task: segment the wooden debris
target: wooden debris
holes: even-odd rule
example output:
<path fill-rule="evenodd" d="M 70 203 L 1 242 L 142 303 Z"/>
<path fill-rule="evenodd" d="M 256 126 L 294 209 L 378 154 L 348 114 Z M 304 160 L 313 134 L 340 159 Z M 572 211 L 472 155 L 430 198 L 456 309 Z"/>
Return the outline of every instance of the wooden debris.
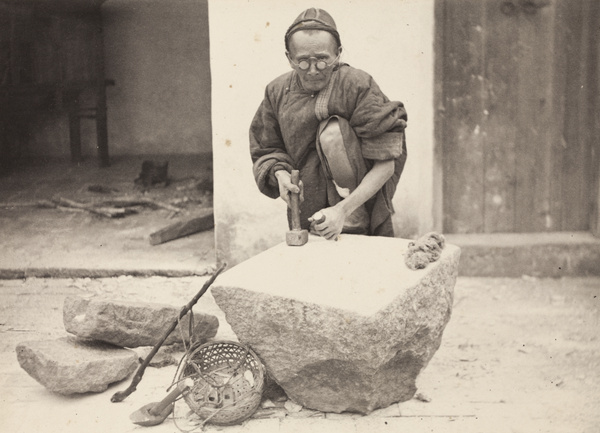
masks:
<path fill-rule="evenodd" d="M 214 223 L 213 208 L 205 208 L 201 215 L 186 219 L 167 226 L 149 235 L 149 241 L 151 245 L 157 245 L 179 238 L 210 229 L 214 227 Z"/>
<path fill-rule="evenodd" d="M 12 203 L 0 203 L 0 207 L 5 208 L 20 208 L 27 207 L 52 208 L 64 211 L 71 211 L 88 212 L 112 218 L 124 216 L 136 212 L 134 209 L 129 209 L 110 207 L 99 207 L 94 204 L 90 204 L 82 203 L 62 197 L 58 197 L 51 200 L 40 200 L 32 202 Z"/>
<path fill-rule="evenodd" d="M 99 184 L 92 184 L 94 185 L 89 185 L 87 188 L 88 191 L 97 193 L 106 194 L 110 194 L 114 192 L 118 192 L 119 190 L 118 189 L 103 185 Z"/>
<path fill-rule="evenodd" d="M 0 203 L 0 207 L 5 209 L 16 208 L 35 207 L 40 208 L 53 208 L 65 211 L 78 211 L 89 212 L 111 218 L 122 217 L 130 214 L 137 213 L 139 207 L 143 206 L 147 206 L 169 210 L 171 218 L 176 215 L 182 212 L 181 208 L 174 206 L 170 204 L 144 197 L 129 197 L 125 196 L 112 198 L 107 200 L 95 201 L 91 203 L 84 203 L 62 197 L 56 197 L 51 200 L 41 200 L 25 202 L 10 202 Z"/>
<path fill-rule="evenodd" d="M 137 213 L 141 207 L 148 207 L 169 210 L 168 218 L 171 219 L 185 211 L 183 207 L 176 206 L 172 204 L 146 197 L 127 196 L 111 197 L 104 199 L 94 199 L 90 202 L 82 202 L 62 197 L 54 197 L 50 200 L 45 199 L 25 202 L 0 202 L 0 208 L 9 209 L 15 209 L 31 207 L 36 208 L 49 208 L 64 211 L 87 212 L 111 218 L 122 217 L 131 214 Z M 184 198 L 175 200 L 174 204 L 182 206 L 189 202 L 197 202 L 185 196 Z M 203 228 L 207 223 L 200 223 L 201 225 L 198 231 L 205 230 L 212 227 Z M 88 187 L 89 191 L 97 189 Z M 192 219 L 192 227 L 193 225 L 195 219 Z M 117 191 L 112 188 L 111 191 Z"/>
<path fill-rule="evenodd" d="M 94 205 L 99 206 L 127 207 L 143 205 L 147 205 L 155 207 L 161 208 L 177 213 L 181 212 L 182 209 L 169 204 L 154 200 L 149 198 L 143 197 L 126 197 L 117 197 L 97 202 L 94 202 Z"/>
<path fill-rule="evenodd" d="M 53 200 L 57 205 L 65 207 L 69 207 L 79 209 L 83 209 L 91 213 L 97 214 L 111 218 L 122 217 L 133 212 L 129 209 L 110 207 L 97 207 L 92 204 L 88 204 L 80 203 L 63 197 L 59 197 Z"/>
<path fill-rule="evenodd" d="M 84 209 L 76 208 L 61 206 L 56 206 L 55 209 L 65 212 L 70 212 L 87 213 L 88 211 Z"/>
<path fill-rule="evenodd" d="M 37 200 L 39 201 L 27 202 L 10 202 L 0 203 L 0 208 L 6 208 L 4 209 L 13 208 L 33 207 L 46 208 L 55 208 L 58 206 L 50 200 Z"/>
<path fill-rule="evenodd" d="M 185 205 L 185 204 L 190 202 L 191 201 L 189 197 L 185 196 L 184 197 L 177 199 L 171 201 L 171 205 L 179 206 L 181 205 Z"/>

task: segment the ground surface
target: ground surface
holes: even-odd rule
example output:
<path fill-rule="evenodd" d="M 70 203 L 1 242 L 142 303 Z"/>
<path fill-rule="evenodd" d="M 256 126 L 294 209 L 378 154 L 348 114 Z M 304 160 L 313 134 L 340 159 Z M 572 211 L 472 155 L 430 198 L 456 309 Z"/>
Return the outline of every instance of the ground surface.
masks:
<path fill-rule="evenodd" d="M 192 217 L 206 208 L 212 207 L 212 159 L 210 155 L 166 155 L 158 157 L 154 156 L 113 157 L 109 168 L 99 168 L 95 159 L 77 164 L 62 160 L 31 160 L 0 174 L 0 278 L 28 276 L 110 276 L 135 272 L 144 275 L 202 275 L 215 263 L 214 232 L 210 230 L 154 246 L 150 245 L 148 238 L 151 233 L 176 222 Z M 135 213 L 121 218 L 110 218 L 71 208 L 40 208 L 33 205 L 41 201 L 63 198 L 85 204 L 123 198 L 151 199 L 182 210 L 177 213 L 160 207 L 138 206 Z M 142 160 L 169 161 L 168 173 L 171 181 L 167 187 L 158 186 L 144 191 L 133 183 L 141 171 Z M 104 188 L 104 192 L 94 192 L 94 187 Z"/>
<path fill-rule="evenodd" d="M 260 411 L 264 419 L 251 419 L 241 426 L 226 427 L 206 426 L 206 431 L 305 432 L 377 432 L 381 431 L 444 432 L 600 432 L 600 338 L 600 278 L 540 279 L 462 278 L 457 281 L 453 315 L 445 331 L 441 347 L 419 378 L 419 391 L 430 403 L 416 399 L 378 411 L 366 417 L 349 414 L 323 414 L 312 411 Z M 18 365 L 14 348 L 20 341 L 52 338 L 66 335 L 62 323 L 62 303 L 67 294 L 105 294 L 115 298 L 165 302 L 182 306 L 200 289 L 205 277 L 170 278 L 158 277 L 145 278 L 119 277 L 102 279 L 50 279 L 0 280 L 0 381 L 3 391 L 0 401 L 0 431 L 13 432 L 121 432 L 145 430 L 130 423 L 128 415 L 147 403 L 160 400 L 173 377 L 176 367 L 148 368 L 137 390 L 121 403 L 110 403 L 113 392 L 126 388 L 130 380 L 114 385 L 103 393 L 69 397 L 54 396 L 25 373 Z M 196 310 L 216 314 L 222 322 L 216 339 L 235 339 L 209 292 L 199 301 Z M 151 429 L 155 432 L 178 432 L 171 418 Z M 182 401 L 178 407 L 182 428 L 194 428 L 185 422 L 186 406 Z"/>
<path fill-rule="evenodd" d="M 129 422 L 129 415 L 147 403 L 161 400 L 175 373 L 175 366 L 148 369 L 137 390 L 122 403 L 110 403 L 110 396 L 128 386 L 129 380 L 116 384 L 103 393 L 68 397 L 54 396 L 19 367 L 14 348 L 20 341 L 63 337 L 62 307 L 65 296 L 103 294 L 119 299 L 167 302 L 179 307 L 187 303 L 200 288 L 207 277 L 134 277 L 125 275 L 202 275 L 214 268 L 214 239 L 212 230 L 156 246 L 149 245 L 147 237 L 153 231 L 179 219 L 164 209 L 140 208 L 138 213 L 121 219 L 109 219 L 71 210 L 41 209 L 23 205 L 57 196 L 86 202 L 124 195 L 144 196 L 181 207 L 185 215 L 212 205 L 210 158 L 199 156 L 166 156 L 173 182 L 169 187 L 142 193 L 133 186 L 144 157 L 114 157 L 110 168 L 99 169 L 94 160 L 76 165 L 62 161 L 33 163 L 0 175 L 0 202 L 9 206 L 0 206 L 0 387 L 0 432 L 122 432 L 146 430 Z M 600 278 L 529 279 L 460 278 L 456 284 L 454 313 L 443 336 L 442 345 L 420 377 L 418 385 L 423 401 L 416 399 L 386 408 L 365 417 L 349 414 L 326 414 L 289 407 L 264 408 L 242 426 L 226 427 L 207 426 L 207 431 L 298 432 L 485 432 L 600 432 Z M 216 314 L 221 323 L 216 339 L 236 339 L 208 292 L 195 309 Z M 171 418 L 152 432 L 178 432 Z M 186 430 L 187 408 L 182 401 L 178 406 L 179 421 Z M 117 190 L 107 194 L 89 192 L 90 185 L 100 185 Z M 64 278 L 83 275 L 108 276 L 112 278 Z M 13 276 L 53 276 L 61 278 L 9 278 Z"/>

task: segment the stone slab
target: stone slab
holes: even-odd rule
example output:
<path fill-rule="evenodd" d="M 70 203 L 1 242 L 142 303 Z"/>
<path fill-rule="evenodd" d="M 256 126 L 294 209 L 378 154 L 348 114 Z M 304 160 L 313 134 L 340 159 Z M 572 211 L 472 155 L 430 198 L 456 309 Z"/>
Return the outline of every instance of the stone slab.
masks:
<path fill-rule="evenodd" d="M 523 275 L 544 278 L 556 278 L 576 276 L 600 276 L 600 239 L 587 232 L 551 232 L 547 233 L 503 233 L 481 234 L 453 234 L 445 236 L 448 241 L 461 247 L 462 252 L 459 272 L 461 276 L 521 278 Z"/>
<path fill-rule="evenodd" d="M 64 300 L 63 313 L 63 323 L 67 331 L 81 338 L 92 339 L 106 342 L 123 347 L 154 346 L 162 337 L 168 328 L 179 315 L 181 307 L 177 308 L 166 304 L 105 299 L 100 297 L 90 298 L 85 298 L 78 296 L 69 296 Z M 219 324 L 217 317 L 209 314 L 194 312 L 194 319 L 193 338 L 195 342 L 204 342 L 216 335 Z M 168 337 L 164 345 L 174 344 L 182 341 L 182 336 L 189 343 L 189 315 L 186 315 L 178 326 Z"/>
<path fill-rule="evenodd" d="M 60 394 L 72 394 L 105 391 L 111 383 L 121 381 L 131 374 L 138 366 L 138 358 L 135 352 L 101 342 L 81 340 L 73 337 L 64 337 L 59 339 L 31 341 L 20 343 L 16 348 L 18 362 L 27 373 L 50 391 Z"/>
<path fill-rule="evenodd" d="M 293 299 L 304 302 L 328 306 L 362 315 L 369 316 L 384 308 L 401 293 L 418 283 L 428 272 L 431 268 L 412 271 L 405 266 L 403 256 L 410 241 L 396 238 L 368 237 L 343 234 L 338 242 L 329 242 L 320 237 L 311 235 L 308 243 L 302 247 L 292 248 L 282 243 L 238 265 L 222 274 L 213 286 L 212 291 L 221 286 L 239 284 L 246 290 Z M 457 246 L 448 246 L 445 256 L 458 250 Z"/>
<path fill-rule="evenodd" d="M 305 407 L 327 412 L 351 411 L 364 413 L 412 398 L 416 390 L 415 380 L 440 345 L 443 331 L 451 315 L 454 285 L 457 277 L 460 249 L 453 245 L 446 245 L 439 260 L 419 271 L 406 268 L 404 257 L 409 241 L 404 239 L 342 235 L 337 243 L 312 236 L 304 247 L 291 247 L 281 244 L 254 257 L 225 272 L 212 286 L 212 294 L 240 341 L 250 345 L 262 360 L 271 376 L 286 392 L 290 398 Z"/>

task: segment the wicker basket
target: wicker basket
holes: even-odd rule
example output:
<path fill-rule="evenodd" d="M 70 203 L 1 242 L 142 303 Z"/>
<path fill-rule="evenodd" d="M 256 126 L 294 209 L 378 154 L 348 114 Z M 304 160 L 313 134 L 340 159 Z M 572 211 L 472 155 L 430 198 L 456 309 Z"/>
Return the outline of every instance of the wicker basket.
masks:
<path fill-rule="evenodd" d="M 183 359 L 177 375 L 177 381 L 190 377 L 194 380 L 194 385 L 184 398 L 189 407 L 205 422 L 220 425 L 231 425 L 240 423 L 251 416 L 260 405 L 265 379 L 264 367 L 254 352 L 249 348 L 238 343 L 227 341 L 209 342 L 190 351 Z"/>

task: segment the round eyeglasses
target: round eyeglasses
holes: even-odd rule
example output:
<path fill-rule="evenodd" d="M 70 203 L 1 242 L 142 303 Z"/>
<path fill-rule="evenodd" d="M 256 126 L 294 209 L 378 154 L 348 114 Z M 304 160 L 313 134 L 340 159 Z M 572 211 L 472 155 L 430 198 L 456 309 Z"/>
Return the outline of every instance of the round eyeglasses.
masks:
<path fill-rule="evenodd" d="M 331 63 L 327 63 L 325 60 L 319 59 L 315 57 L 311 57 L 307 59 L 303 59 L 298 63 L 295 62 L 288 56 L 289 61 L 296 67 L 303 71 L 307 71 L 310 67 L 313 61 L 317 70 L 322 71 L 332 66 L 340 57 L 341 53 L 339 53 L 335 59 Z"/>

